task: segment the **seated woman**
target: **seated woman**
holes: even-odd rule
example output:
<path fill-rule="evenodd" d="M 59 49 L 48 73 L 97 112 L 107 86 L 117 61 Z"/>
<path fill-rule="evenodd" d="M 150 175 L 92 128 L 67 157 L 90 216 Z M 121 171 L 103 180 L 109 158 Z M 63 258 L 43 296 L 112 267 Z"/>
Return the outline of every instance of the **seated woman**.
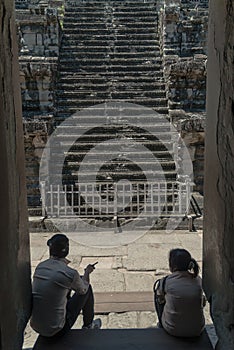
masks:
<path fill-rule="evenodd" d="M 170 334 L 174 336 L 185 337 L 192 337 L 199 336 L 203 330 L 205 325 L 205 321 L 203 312 L 203 308 L 205 305 L 205 299 L 202 288 L 202 279 L 198 276 L 199 268 L 197 261 L 191 257 L 190 253 L 186 250 L 177 248 L 170 251 L 169 256 L 169 266 L 172 273 L 160 280 L 159 286 L 156 291 L 157 295 L 156 309 L 159 321 L 159 325 L 165 329 Z M 158 300 L 161 305 L 165 302 L 164 306 L 161 312 L 157 306 Z"/>

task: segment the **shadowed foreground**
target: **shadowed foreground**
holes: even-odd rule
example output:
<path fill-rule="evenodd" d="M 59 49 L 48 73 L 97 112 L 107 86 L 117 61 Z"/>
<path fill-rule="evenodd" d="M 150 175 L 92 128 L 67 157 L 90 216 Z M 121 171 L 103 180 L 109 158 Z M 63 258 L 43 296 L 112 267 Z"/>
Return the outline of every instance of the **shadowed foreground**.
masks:
<path fill-rule="evenodd" d="M 199 338 L 193 339 L 183 339 L 170 336 L 162 329 L 116 329 L 108 330 L 71 330 L 69 334 L 65 336 L 56 342 L 52 342 L 39 337 L 33 349 L 34 350 L 99 350 L 147 350 L 172 350 L 170 349 L 179 350 L 207 350 L 212 349 L 212 347 L 206 332 Z"/>

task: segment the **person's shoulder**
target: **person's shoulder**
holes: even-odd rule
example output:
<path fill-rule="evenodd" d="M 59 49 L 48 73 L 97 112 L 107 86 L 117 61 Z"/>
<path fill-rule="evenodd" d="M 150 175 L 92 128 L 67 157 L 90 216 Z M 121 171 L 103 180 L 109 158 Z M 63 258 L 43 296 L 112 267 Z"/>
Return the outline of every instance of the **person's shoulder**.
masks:
<path fill-rule="evenodd" d="M 50 263 L 50 259 L 49 258 L 47 259 L 42 261 L 38 263 L 37 268 L 39 268 L 49 264 Z"/>
<path fill-rule="evenodd" d="M 63 267 L 67 270 L 65 271 L 67 271 L 74 275 L 78 274 L 79 275 L 78 271 L 74 268 L 70 266 L 67 264 Z"/>

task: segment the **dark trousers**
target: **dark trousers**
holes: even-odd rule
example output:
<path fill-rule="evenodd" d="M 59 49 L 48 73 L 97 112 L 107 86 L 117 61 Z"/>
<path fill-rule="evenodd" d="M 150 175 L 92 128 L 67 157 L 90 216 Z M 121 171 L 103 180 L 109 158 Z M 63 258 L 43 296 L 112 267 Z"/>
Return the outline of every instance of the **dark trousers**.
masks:
<path fill-rule="evenodd" d="M 70 295 L 68 295 L 68 299 L 66 309 L 66 319 L 64 327 L 57 333 L 52 337 L 49 337 L 54 339 L 59 337 L 63 335 L 69 331 L 72 327 L 76 321 L 82 309 L 83 319 L 83 326 L 85 327 L 91 324 L 93 320 L 94 316 L 94 298 L 92 288 L 90 285 L 89 288 L 86 294 L 82 295 L 75 293 L 70 297 Z"/>

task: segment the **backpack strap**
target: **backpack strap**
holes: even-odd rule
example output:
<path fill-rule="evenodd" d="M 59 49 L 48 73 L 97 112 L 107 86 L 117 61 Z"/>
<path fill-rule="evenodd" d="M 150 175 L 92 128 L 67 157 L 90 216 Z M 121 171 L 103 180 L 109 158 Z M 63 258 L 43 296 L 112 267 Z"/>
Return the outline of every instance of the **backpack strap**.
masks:
<path fill-rule="evenodd" d="M 160 285 L 160 281 L 162 281 L 162 291 L 165 295 L 165 286 L 166 280 L 168 276 L 168 275 L 166 276 L 161 279 L 156 280 L 155 284 L 154 282 L 153 290 L 155 294 Z"/>
<path fill-rule="evenodd" d="M 162 291 L 165 295 L 165 286 L 166 280 L 168 276 L 168 275 L 164 277 L 162 281 Z"/>

